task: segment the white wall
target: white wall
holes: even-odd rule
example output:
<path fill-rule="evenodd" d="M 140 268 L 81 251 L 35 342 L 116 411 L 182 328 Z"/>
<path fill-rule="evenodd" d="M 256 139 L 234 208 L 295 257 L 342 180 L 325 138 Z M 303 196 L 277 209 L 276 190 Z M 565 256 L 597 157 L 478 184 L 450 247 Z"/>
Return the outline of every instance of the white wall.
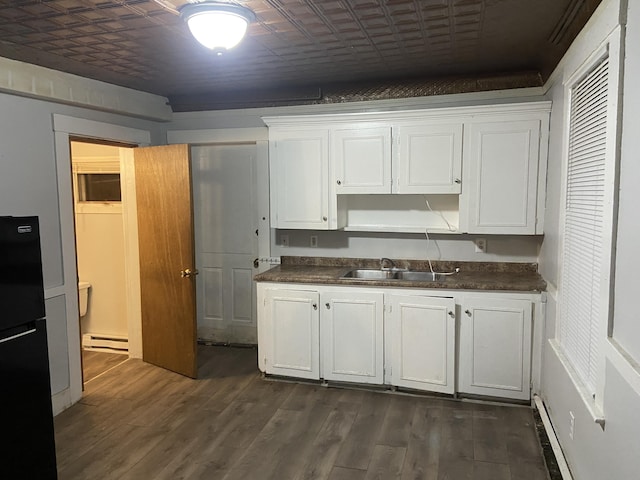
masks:
<path fill-rule="evenodd" d="M 613 336 L 636 361 L 640 363 L 640 312 L 635 303 L 638 293 L 638 274 L 640 270 L 640 217 L 638 210 L 640 195 L 638 184 L 640 177 L 640 94 L 638 87 L 640 76 L 640 3 L 634 0 L 629 1 L 625 64 L 625 82 L 627 87 L 624 91 L 620 175 L 619 217 L 617 249 L 615 307 L 615 318 Z"/>
<path fill-rule="evenodd" d="M 68 351 L 69 340 L 68 331 L 69 322 L 77 321 L 77 297 L 68 299 L 77 292 L 76 281 L 72 274 L 65 277 L 64 272 L 72 271 L 67 267 L 75 263 L 75 258 L 63 257 L 63 233 L 61 229 L 61 212 L 59 204 L 58 181 L 52 114 L 56 113 L 88 120 L 92 120 L 151 131 L 152 142 L 163 143 L 160 124 L 149 121 L 136 119 L 0 93 L 0 215 L 37 215 L 40 219 L 42 238 L 43 265 L 52 392 L 54 396 L 64 397 L 75 377 L 72 372 L 79 371 L 79 354 Z M 71 401 L 67 395 L 61 403 L 54 402 L 54 409 L 58 411 Z M 64 207 L 66 216 L 70 214 L 72 207 L 70 200 Z M 65 198 L 64 191 L 60 197 Z"/>
<path fill-rule="evenodd" d="M 605 423 L 604 429 L 597 424 L 563 364 L 546 341 L 543 356 L 542 393 L 563 450 L 575 479 L 580 480 L 601 480 L 607 478 L 619 480 L 637 479 L 640 471 L 640 415 L 640 383 L 632 364 L 610 350 L 607 354 L 603 403 Z M 634 184 L 640 173 L 638 154 L 640 148 L 637 127 L 640 116 L 640 95 L 635 87 L 640 81 L 640 70 L 637 49 L 640 44 L 640 10 L 638 2 L 630 2 L 624 84 L 622 138 L 623 149 L 621 162 L 622 190 L 619 218 L 617 268 L 615 279 L 615 337 L 632 352 L 640 352 L 640 330 L 633 302 L 637 294 L 637 267 L 640 262 L 640 255 L 633 250 L 638 243 L 637 205 L 640 201 L 640 191 Z M 561 260 L 558 256 L 561 238 L 559 223 L 563 158 L 565 97 L 563 83 L 614 30 L 620 21 L 624 22 L 627 2 L 616 0 L 603 0 L 597 12 L 575 42 L 552 77 L 548 96 L 553 102 L 548 170 L 547 194 L 545 218 L 545 236 L 540 255 L 540 270 L 549 284 L 547 312 L 546 338 L 555 338 L 556 317 L 558 300 L 556 288 L 561 272 Z M 569 437 L 570 412 L 575 416 L 574 438 Z"/>
<path fill-rule="evenodd" d="M 399 234 L 364 232 L 344 232 L 277 230 L 274 244 L 272 246 L 272 255 L 345 257 L 413 259 L 450 260 L 467 261 L 536 262 L 542 237 L 532 236 L 518 236 L 478 235 L 487 240 L 487 253 L 475 253 L 474 235 L 438 234 L 430 234 L 428 244 L 425 234 Z M 282 234 L 289 235 L 289 247 L 282 247 L 279 242 Z M 310 235 L 316 235 L 318 239 L 318 248 L 310 248 Z"/>
<path fill-rule="evenodd" d="M 76 213 L 76 231 L 79 280 L 90 282 L 88 312 L 82 319 L 81 326 L 82 333 L 110 335 L 128 337 L 128 328 L 126 312 L 126 291 L 123 220 L 121 211 L 117 213 Z"/>

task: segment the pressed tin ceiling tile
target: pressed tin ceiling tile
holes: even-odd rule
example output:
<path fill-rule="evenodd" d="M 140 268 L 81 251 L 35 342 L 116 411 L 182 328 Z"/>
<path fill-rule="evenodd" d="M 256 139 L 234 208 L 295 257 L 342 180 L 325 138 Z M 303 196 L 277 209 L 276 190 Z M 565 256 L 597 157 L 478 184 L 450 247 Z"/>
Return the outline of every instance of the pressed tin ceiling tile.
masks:
<path fill-rule="evenodd" d="M 416 95 L 511 86 L 538 85 L 547 76 L 601 0 L 258 0 L 234 1 L 253 10 L 258 20 L 248 28 L 248 37 L 233 50 L 219 57 L 197 44 L 180 18 L 153 0 L 22 0 L 0 3 L 0 55 L 170 97 L 174 110 L 212 106 L 209 98 L 254 98 L 253 92 L 276 92 L 281 104 L 288 88 L 292 93 L 305 86 L 335 101 L 390 95 Z M 177 7 L 188 0 L 162 0 Z M 348 83 L 350 94 L 340 95 Z M 253 103 L 268 104 L 268 97 Z M 180 106 L 179 98 L 190 100 Z"/>

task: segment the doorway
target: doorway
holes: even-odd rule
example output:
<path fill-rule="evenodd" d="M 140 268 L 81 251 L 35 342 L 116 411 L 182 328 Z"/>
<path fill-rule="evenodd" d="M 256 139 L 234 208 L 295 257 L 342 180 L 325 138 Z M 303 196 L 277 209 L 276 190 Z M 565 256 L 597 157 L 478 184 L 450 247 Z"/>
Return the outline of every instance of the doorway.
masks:
<path fill-rule="evenodd" d="M 256 143 L 231 143 L 193 146 L 191 152 L 196 259 L 200 274 L 197 278 L 197 313 L 198 339 L 207 343 L 224 344 L 257 344 L 257 337 L 254 275 L 258 256 L 259 195 L 257 186 L 260 174 Z M 132 297 L 131 281 L 126 277 L 140 274 L 133 265 L 127 265 L 127 246 L 138 241 L 137 229 L 133 227 L 137 219 L 135 198 L 126 198 L 127 185 L 135 182 L 132 149 L 101 143 L 94 143 L 89 139 L 74 139 L 71 144 L 78 280 L 89 283 L 87 312 L 81 319 L 82 356 L 85 381 L 119 363 L 120 358 L 126 359 L 130 347 L 129 334 L 139 332 L 139 317 L 132 313 L 139 309 L 140 296 Z M 135 217 L 127 222 L 126 212 Z M 129 261 L 138 262 L 137 256 Z M 117 194 L 120 187 L 122 195 Z"/>
<path fill-rule="evenodd" d="M 254 143 L 221 143 L 193 146 L 191 150 L 194 205 L 196 262 L 201 272 L 197 279 L 197 311 L 199 340 L 214 344 L 257 344 L 257 336 L 255 283 L 252 276 L 257 273 L 260 217 L 258 205 L 259 199 L 259 190 L 258 146 Z"/>
<path fill-rule="evenodd" d="M 127 173 L 122 171 L 121 147 L 112 144 L 96 143 L 89 140 L 74 139 L 70 142 L 77 270 L 78 274 L 80 322 L 83 380 L 87 382 L 129 358 L 129 334 L 130 326 L 127 287 L 127 257 L 125 250 L 128 232 L 125 223 L 125 201 L 131 201 L 122 190 Z"/>

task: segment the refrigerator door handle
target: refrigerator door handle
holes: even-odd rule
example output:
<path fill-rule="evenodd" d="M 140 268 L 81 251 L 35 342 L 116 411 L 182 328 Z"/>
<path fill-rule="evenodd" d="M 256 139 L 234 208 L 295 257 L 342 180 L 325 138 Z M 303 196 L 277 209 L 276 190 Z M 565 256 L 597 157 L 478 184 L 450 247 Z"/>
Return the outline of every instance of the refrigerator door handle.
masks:
<path fill-rule="evenodd" d="M 35 333 L 37 329 L 32 329 L 25 331 L 15 335 L 5 338 L 0 339 L 0 344 L 11 341 L 24 336 Z"/>

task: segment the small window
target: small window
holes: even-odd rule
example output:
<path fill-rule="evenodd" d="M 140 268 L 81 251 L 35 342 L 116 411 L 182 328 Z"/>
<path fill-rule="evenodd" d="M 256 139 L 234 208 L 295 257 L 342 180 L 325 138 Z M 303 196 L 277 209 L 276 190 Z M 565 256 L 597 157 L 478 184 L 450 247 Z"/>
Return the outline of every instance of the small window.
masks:
<path fill-rule="evenodd" d="M 78 175 L 78 194 L 80 202 L 121 202 L 120 173 L 82 173 Z"/>

